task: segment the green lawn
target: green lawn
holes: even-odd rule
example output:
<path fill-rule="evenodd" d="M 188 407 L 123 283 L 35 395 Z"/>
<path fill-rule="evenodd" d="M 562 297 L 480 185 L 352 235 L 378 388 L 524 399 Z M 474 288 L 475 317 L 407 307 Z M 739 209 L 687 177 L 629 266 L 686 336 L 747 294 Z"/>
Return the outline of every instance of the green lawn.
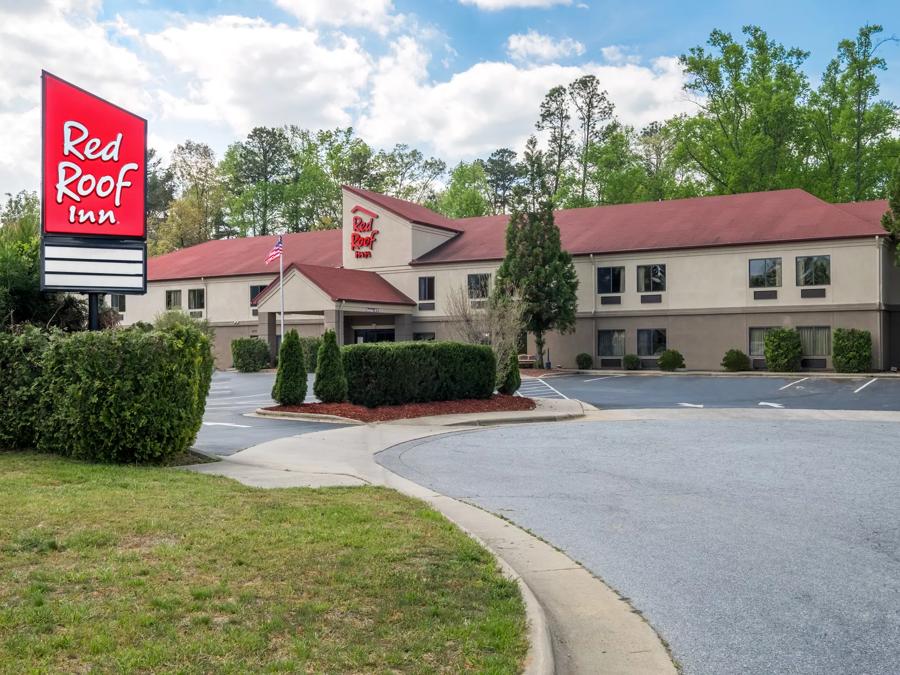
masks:
<path fill-rule="evenodd" d="M 264 490 L 245 487 L 229 480 L 170 469 L 98 466 L 34 454 L 0 453 L 0 662 L 3 672 L 127 672 L 131 671 L 224 672 L 517 672 L 527 649 L 523 606 L 516 584 L 501 578 L 490 555 L 430 508 L 384 488 L 356 488 Z"/>

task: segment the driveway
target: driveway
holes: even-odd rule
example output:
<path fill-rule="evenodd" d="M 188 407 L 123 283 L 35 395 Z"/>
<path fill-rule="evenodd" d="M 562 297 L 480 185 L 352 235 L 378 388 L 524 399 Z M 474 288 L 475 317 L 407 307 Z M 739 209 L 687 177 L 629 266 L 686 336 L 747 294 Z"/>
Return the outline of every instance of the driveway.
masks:
<path fill-rule="evenodd" d="M 790 673 L 900 673 L 900 423 L 760 418 L 759 414 L 735 418 L 699 410 L 688 419 L 525 425 L 462 433 L 398 446 L 379 454 L 378 461 L 395 472 L 442 493 L 471 502 L 506 517 L 556 545 L 626 596 L 661 634 L 687 673 L 716 675 Z"/>

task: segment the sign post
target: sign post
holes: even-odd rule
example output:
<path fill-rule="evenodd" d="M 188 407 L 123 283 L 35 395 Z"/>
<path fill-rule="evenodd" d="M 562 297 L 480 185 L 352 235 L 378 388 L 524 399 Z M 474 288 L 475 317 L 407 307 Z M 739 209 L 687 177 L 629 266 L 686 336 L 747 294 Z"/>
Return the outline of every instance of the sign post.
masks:
<path fill-rule="evenodd" d="M 105 294 L 144 294 L 146 290 L 146 166 L 147 124 L 146 120 L 53 75 L 42 71 L 42 91 L 41 290 L 88 293 L 90 330 L 99 330 L 100 297 Z"/>

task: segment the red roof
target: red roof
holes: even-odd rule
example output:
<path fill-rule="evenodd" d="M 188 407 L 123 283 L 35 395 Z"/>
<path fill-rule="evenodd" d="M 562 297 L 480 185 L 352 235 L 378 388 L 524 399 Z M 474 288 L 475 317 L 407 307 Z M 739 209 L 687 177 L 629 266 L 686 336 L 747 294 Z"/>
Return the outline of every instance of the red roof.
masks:
<path fill-rule="evenodd" d="M 342 268 L 303 264 L 292 264 L 289 268 L 297 271 L 322 290 L 334 301 L 345 301 L 369 303 L 405 305 L 416 305 L 414 301 L 397 289 L 375 272 Z M 273 289 L 278 287 L 277 277 L 251 301 L 256 304 Z"/>
<path fill-rule="evenodd" d="M 209 277 L 278 274 L 278 263 L 265 264 L 265 258 L 277 242 L 277 235 L 232 239 L 215 240 L 148 259 L 148 281 L 154 281 Z M 284 235 L 284 264 L 305 263 L 337 267 L 342 264 L 341 245 L 342 234 L 340 229 L 288 234 Z"/>
<path fill-rule="evenodd" d="M 878 223 L 821 200 L 800 189 L 775 191 L 572 209 L 555 212 L 555 221 L 560 230 L 563 248 L 575 255 L 680 249 L 719 246 L 874 236 L 885 233 Z M 501 215 L 463 219 L 455 221 L 465 232 L 415 260 L 415 264 L 503 259 L 505 252 L 505 230 L 509 216 Z"/>
<path fill-rule="evenodd" d="M 873 200 L 873 201 L 841 203 L 836 206 L 849 213 L 868 222 L 880 225 L 883 214 L 890 209 L 889 204 L 887 200 Z"/>
<path fill-rule="evenodd" d="M 350 186 L 344 185 L 344 189 L 373 203 L 411 222 L 456 232 L 462 231 L 456 221 L 435 212 L 421 205 L 389 196 Z"/>

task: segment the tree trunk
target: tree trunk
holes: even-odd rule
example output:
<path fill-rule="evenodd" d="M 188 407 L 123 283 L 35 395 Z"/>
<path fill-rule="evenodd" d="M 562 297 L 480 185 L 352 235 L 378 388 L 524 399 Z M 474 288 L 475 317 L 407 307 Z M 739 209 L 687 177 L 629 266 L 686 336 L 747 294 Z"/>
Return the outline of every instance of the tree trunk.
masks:
<path fill-rule="evenodd" d="M 544 368 L 544 349 L 545 343 L 543 331 L 534 331 L 535 338 L 536 350 L 537 350 L 535 368 Z"/>

